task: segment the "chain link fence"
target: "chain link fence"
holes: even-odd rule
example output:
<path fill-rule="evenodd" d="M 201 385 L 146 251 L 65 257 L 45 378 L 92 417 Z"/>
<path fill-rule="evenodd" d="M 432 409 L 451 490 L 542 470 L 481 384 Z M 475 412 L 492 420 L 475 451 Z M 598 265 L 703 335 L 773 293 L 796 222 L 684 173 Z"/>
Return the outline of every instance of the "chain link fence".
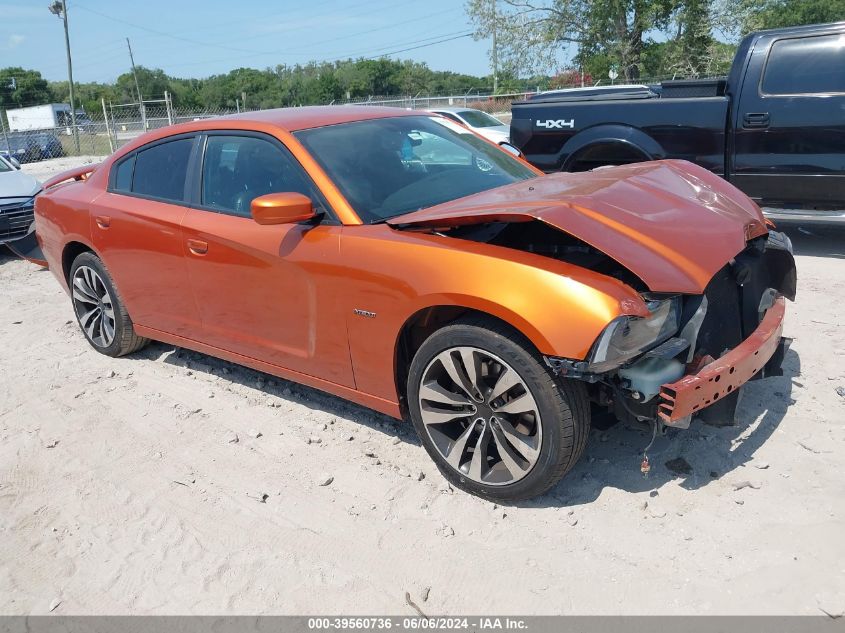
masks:
<path fill-rule="evenodd" d="M 371 97 L 351 100 L 343 102 L 344 105 L 365 105 L 395 107 L 413 110 L 425 110 L 450 107 L 462 107 L 479 109 L 490 113 L 509 112 L 511 103 L 538 93 L 536 91 L 490 95 L 472 94 L 437 96 L 425 95 L 427 96 L 383 97 Z"/>
<path fill-rule="evenodd" d="M 235 110 L 176 110 L 166 100 L 155 100 L 140 104 L 104 104 L 103 112 L 89 113 L 77 120 L 76 135 L 71 125 L 62 125 L 37 129 L 21 130 L 9 130 L 5 113 L 0 110 L 0 155 L 11 158 L 22 164 L 68 156 L 90 156 L 99 157 L 107 155 L 146 132 L 178 123 L 232 114 Z"/>

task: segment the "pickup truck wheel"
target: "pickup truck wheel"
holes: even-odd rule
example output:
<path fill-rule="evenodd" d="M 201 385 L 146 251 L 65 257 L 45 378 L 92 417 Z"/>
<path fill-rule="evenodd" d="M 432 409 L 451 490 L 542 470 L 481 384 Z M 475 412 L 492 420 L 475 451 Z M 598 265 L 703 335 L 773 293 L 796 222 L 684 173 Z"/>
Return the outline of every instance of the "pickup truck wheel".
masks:
<path fill-rule="evenodd" d="M 90 344 L 100 353 L 113 357 L 119 357 L 139 350 L 149 342 L 146 338 L 137 336 L 132 322 L 108 272 L 100 259 L 92 253 L 86 252 L 79 255 L 72 264 L 69 277 L 69 284 L 73 306 L 79 325 Z"/>
<path fill-rule="evenodd" d="M 411 363 L 408 382 L 408 400 L 411 417 L 421 441 L 443 475 L 455 486 L 486 499 L 507 502 L 515 502 L 542 494 L 559 481 L 575 464 L 583 452 L 589 428 L 589 408 L 585 387 L 578 382 L 557 380 L 527 340 L 492 320 L 476 319 L 447 326 L 433 333 L 421 346 Z"/>

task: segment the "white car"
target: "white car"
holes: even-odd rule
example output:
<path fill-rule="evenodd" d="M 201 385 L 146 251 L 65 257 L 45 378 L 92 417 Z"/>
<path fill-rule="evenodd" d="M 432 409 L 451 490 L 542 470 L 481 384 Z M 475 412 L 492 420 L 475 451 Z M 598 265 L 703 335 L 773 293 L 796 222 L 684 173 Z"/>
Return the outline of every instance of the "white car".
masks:
<path fill-rule="evenodd" d="M 40 183 L 33 177 L 23 172 L 17 162 L 0 155 L 0 244 L 4 244 L 24 238 L 34 231 L 34 197 L 41 189 Z"/>
<path fill-rule="evenodd" d="M 491 115 L 480 110 L 469 108 L 435 108 L 428 110 L 464 125 L 483 137 L 497 144 L 510 143 L 509 133 L 511 128 Z"/>

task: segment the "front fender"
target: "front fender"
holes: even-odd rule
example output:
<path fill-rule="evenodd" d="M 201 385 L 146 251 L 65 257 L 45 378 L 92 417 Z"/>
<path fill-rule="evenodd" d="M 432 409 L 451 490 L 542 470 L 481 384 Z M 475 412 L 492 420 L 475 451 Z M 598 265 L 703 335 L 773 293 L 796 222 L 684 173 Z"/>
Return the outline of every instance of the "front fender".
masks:
<path fill-rule="evenodd" d="M 647 310 L 640 296 L 631 288 L 614 279 L 550 258 L 497 246 L 430 234 L 398 231 L 379 225 L 356 228 L 344 233 L 342 249 L 344 261 L 355 265 L 344 270 L 346 280 L 354 277 L 356 284 L 349 284 L 347 327 L 356 385 L 360 391 L 393 400 L 397 397 L 393 369 L 397 342 L 405 325 L 414 315 L 427 308 L 446 306 L 469 309 L 496 317 L 524 334 L 541 354 L 583 359 L 604 327 L 620 314 L 647 315 Z"/>

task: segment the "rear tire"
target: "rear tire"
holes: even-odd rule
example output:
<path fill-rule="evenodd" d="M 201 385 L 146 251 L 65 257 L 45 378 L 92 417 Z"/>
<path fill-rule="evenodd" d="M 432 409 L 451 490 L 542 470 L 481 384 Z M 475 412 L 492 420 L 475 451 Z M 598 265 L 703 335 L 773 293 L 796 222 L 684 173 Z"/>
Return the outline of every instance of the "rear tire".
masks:
<path fill-rule="evenodd" d="M 138 336 L 135 332 L 132 321 L 110 275 L 101 260 L 91 252 L 83 252 L 72 263 L 69 276 L 69 284 L 72 302 L 78 322 L 86 338 L 93 348 L 102 354 L 113 357 L 119 357 L 138 351 L 149 343 L 149 339 Z"/>
<path fill-rule="evenodd" d="M 493 319 L 473 318 L 449 325 L 435 332 L 421 346 L 411 362 L 407 387 L 410 416 L 422 443 L 446 479 L 455 486 L 485 499 L 508 503 L 524 500 L 544 493 L 558 482 L 576 463 L 584 451 L 589 430 L 589 403 L 584 385 L 575 381 L 557 379 L 527 339 Z"/>

